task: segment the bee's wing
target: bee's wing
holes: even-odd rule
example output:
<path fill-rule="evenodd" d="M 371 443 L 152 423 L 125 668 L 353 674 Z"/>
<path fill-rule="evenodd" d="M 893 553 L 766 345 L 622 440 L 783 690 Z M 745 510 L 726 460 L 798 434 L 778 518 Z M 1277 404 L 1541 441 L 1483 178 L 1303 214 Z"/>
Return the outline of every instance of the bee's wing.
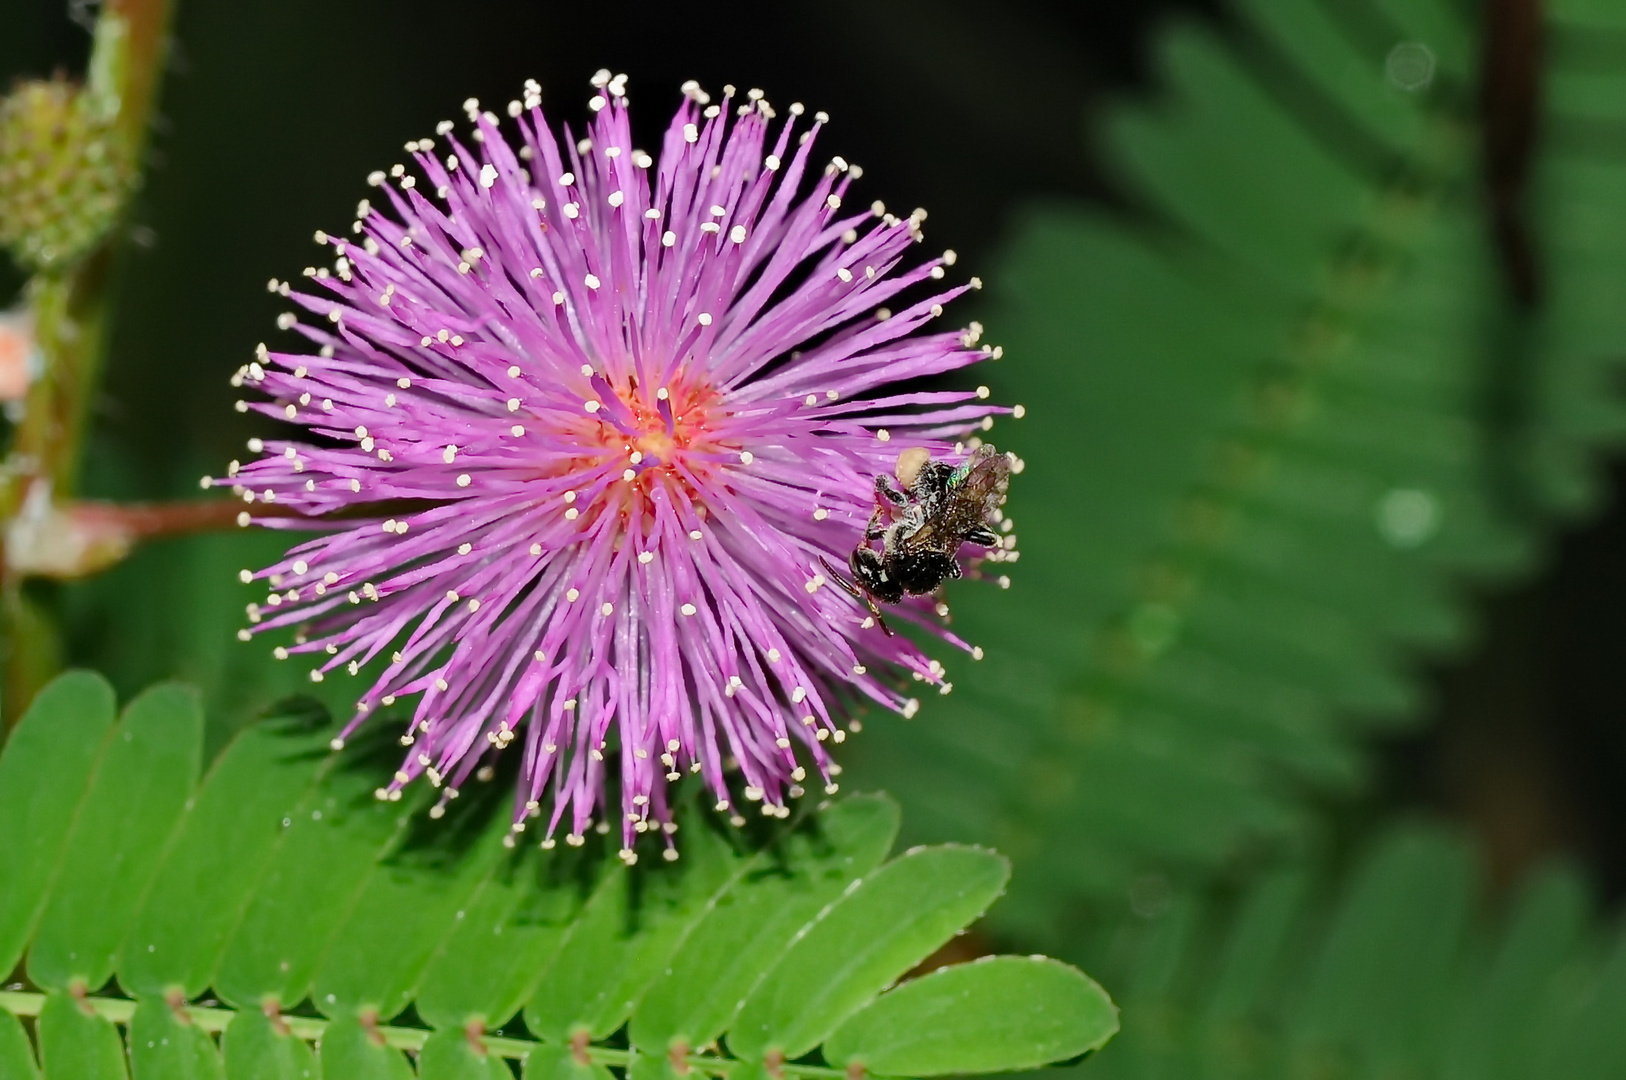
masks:
<path fill-rule="evenodd" d="M 909 547 L 918 550 L 942 550 L 952 554 L 971 530 L 985 523 L 1004 498 L 1009 483 L 1010 459 L 990 446 L 981 446 L 958 468 L 950 479 L 947 493 L 936 513 L 927 519 L 923 526 L 908 538 Z"/>
<path fill-rule="evenodd" d="M 1010 470 L 1010 458 L 990 445 L 984 444 L 976 449 L 972 454 L 956 471 L 951 483 L 953 499 L 976 517 L 967 526 L 978 524 L 999 506 L 1008 489 Z"/>

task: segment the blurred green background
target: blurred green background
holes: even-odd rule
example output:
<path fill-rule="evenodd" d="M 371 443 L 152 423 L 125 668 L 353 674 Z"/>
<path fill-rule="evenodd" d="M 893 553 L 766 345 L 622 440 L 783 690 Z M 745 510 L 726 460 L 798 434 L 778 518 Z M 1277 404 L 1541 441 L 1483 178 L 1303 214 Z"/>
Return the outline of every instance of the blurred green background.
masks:
<path fill-rule="evenodd" d="M 577 122 L 593 70 L 624 70 L 649 145 L 686 79 L 751 86 L 831 112 L 830 149 L 865 166 L 865 195 L 930 210 L 927 233 L 991 286 L 975 311 L 1008 358 L 977 377 L 1032 413 L 1008 440 L 1030 463 L 1011 496 L 1024 547 L 1010 594 L 959 587 L 959 618 L 990 656 L 910 724 L 877 716 L 850 752 L 856 775 L 900 794 L 919 837 L 993 842 L 1017 858 L 1016 890 L 992 933 L 1058 949 L 1134 1003 L 1206 995 L 1227 948 L 1264 955 L 1270 909 L 1315 911 L 1348 873 L 1372 885 L 1413 929 L 1349 951 L 1417 960 L 1458 894 L 1462 922 L 1525 895 L 1537 925 L 1626 894 L 1626 517 L 1617 500 L 1626 472 L 1609 462 L 1626 436 L 1626 21 L 1605 1 L 1255 0 L 1251 3 L 870 3 L 564 6 L 515 0 L 235 3 L 184 1 L 86 480 L 89 494 L 125 498 L 187 497 L 255 431 L 232 407 L 227 377 L 274 328 L 266 278 L 293 276 L 311 257 L 311 231 L 344 224 L 364 181 L 469 96 L 504 102 L 534 76 L 553 119 Z M 234 639 L 243 600 L 234 571 L 265 560 L 279 538 L 232 535 L 153 544 L 99 580 L 40 590 L 64 614 L 73 660 L 105 669 L 124 695 L 169 674 L 203 686 L 218 739 L 279 694 L 307 688 Z M 59 2 L 8 0 L 0 73 L 39 75 L 81 66 L 88 39 Z M 1258 985 L 1346 986 L 1364 977 L 1327 959 L 1317 975 L 1259 963 Z M 1381 978 L 1367 991 L 1309 997 L 1324 1017 L 1383 1010 Z M 1534 867 L 1567 855 L 1581 870 L 1517 892 Z M 1418 991 L 1477 984 L 1450 956 Z M 1451 1056 L 1374 1019 L 1416 1061 Z M 1243 1013 L 1294 994 L 1232 996 Z M 1360 1038 L 1312 1018 L 1315 1038 Z M 1347 924 L 1310 914 L 1314 935 Z M 1552 956 L 1580 939 L 1553 931 Z"/>
<path fill-rule="evenodd" d="M 250 426 L 231 409 L 226 377 L 273 328 L 277 306 L 263 288 L 266 278 L 292 275 L 311 258 L 311 231 L 345 220 L 370 170 L 399 158 L 399 145 L 452 113 L 466 95 L 505 101 L 524 78 L 537 77 L 556 118 L 577 120 L 590 73 L 603 65 L 628 72 L 650 138 L 685 78 L 763 86 L 775 100 L 803 100 L 833 113 L 832 148 L 867 167 L 866 190 L 894 204 L 928 207 L 930 240 L 955 248 L 998 289 L 996 253 L 1018 217 L 1037 200 L 1131 201 L 1090 145 L 1090 121 L 1119 98 L 1156 95 L 1148 62 L 1159 28 L 1190 18 L 1226 34 L 1237 16 L 1215 4 L 882 3 L 712 6 L 703 20 L 671 4 L 625 4 L 606 10 L 502 0 L 467 3 L 194 3 L 182 4 L 155 149 L 87 479 L 90 494 L 146 498 L 191 495 L 198 476 L 239 453 Z M 1546 564 L 1515 584 L 1477 592 L 1483 627 L 1466 653 L 1419 665 L 1432 722 L 1383 744 L 1378 783 L 1399 802 L 1442 807 L 1488 834 L 1507 870 L 1549 850 L 1584 851 L 1616 892 L 1626 885 L 1626 624 L 1626 519 L 1606 501 L 1598 517 L 1558 534 Z M 209 684 L 233 718 L 260 703 L 224 665 L 246 660 L 229 637 L 240 612 L 231 578 L 251 540 L 160 543 L 65 600 L 76 611 L 74 655 L 109 670 L 126 693 L 183 664 L 184 674 Z M 41 75 L 82 66 L 89 37 L 55 0 L 11 0 L 0 45 L 0 73 Z M 1106 348 L 1081 340 L 1073 356 L 1012 355 L 1013 364 L 1116 363 Z M 1075 520 L 1082 541 L 1097 523 Z"/>

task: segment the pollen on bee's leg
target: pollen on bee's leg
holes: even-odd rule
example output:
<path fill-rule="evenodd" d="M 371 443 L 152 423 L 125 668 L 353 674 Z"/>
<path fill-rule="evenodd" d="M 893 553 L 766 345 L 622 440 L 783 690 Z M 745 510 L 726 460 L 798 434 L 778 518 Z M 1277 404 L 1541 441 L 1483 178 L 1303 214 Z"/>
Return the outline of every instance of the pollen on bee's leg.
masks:
<path fill-rule="evenodd" d="M 911 447 L 901 452 L 897 457 L 894 472 L 899 483 L 906 489 L 912 487 L 919 476 L 922 469 L 930 459 L 930 451 L 923 447 Z"/>

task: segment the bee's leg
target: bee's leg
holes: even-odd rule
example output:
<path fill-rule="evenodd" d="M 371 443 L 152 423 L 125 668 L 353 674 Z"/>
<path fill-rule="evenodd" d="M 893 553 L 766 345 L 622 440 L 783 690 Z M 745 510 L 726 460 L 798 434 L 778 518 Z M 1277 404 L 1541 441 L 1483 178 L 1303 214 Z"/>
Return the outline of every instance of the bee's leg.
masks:
<path fill-rule="evenodd" d="M 900 508 L 907 506 L 910 501 L 910 497 L 908 493 L 897 487 L 892 477 L 886 474 L 878 474 L 875 478 L 875 491 L 878 499 Z"/>
<path fill-rule="evenodd" d="M 965 536 L 965 541 L 984 547 L 1000 547 L 1000 537 L 991 529 L 984 525 L 979 525 L 968 531 Z"/>
<path fill-rule="evenodd" d="M 889 506 L 907 512 L 911 509 L 909 495 L 895 486 L 890 476 L 878 474 L 875 478 L 876 505 L 865 530 L 865 539 L 871 541 L 883 538 L 888 527 L 883 521 L 888 517 L 887 510 Z"/>
<path fill-rule="evenodd" d="M 882 523 L 883 507 L 877 506 L 866 527 L 864 537 L 866 541 L 881 539 L 885 534 L 888 527 Z"/>
<path fill-rule="evenodd" d="M 883 552 L 892 552 L 900 541 L 911 537 L 923 527 L 925 522 L 924 511 L 918 503 L 911 503 L 897 520 L 887 525 L 881 525 L 877 519 L 872 518 L 872 528 L 866 532 L 866 540 L 881 539 Z"/>
<path fill-rule="evenodd" d="M 891 629 L 874 600 L 866 595 L 865 602 L 877 624 L 887 637 L 896 637 L 895 631 Z"/>
<path fill-rule="evenodd" d="M 854 581 L 836 569 L 821 555 L 819 560 L 833 581 L 854 598 L 864 603 L 880 627 L 887 636 L 895 636 L 895 632 L 889 627 L 873 598 Z"/>
<path fill-rule="evenodd" d="M 897 636 L 890 627 L 873 599 L 866 595 L 864 599 L 877 624 L 887 637 Z"/>

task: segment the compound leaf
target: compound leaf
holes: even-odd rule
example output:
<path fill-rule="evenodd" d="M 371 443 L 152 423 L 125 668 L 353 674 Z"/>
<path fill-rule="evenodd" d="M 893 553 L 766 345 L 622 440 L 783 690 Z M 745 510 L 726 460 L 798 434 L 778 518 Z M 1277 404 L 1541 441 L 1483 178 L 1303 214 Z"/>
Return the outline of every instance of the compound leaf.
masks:
<path fill-rule="evenodd" d="M 200 779 L 205 726 L 193 693 L 166 685 L 140 696 L 107 735 L 112 704 L 96 680 L 72 674 L 43 690 L 29 719 L 0 754 L 0 837 L 52 807 L 69 819 L 49 844 L 17 850 L 16 877 L 53 898 L 26 957 L 36 988 L 0 992 L 0 1065 L 25 1076 L 30 1038 L 15 1016 L 32 1016 L 45 1078 L 121 1076 L 127 1059 L 137 1080 L 203 1080 L 436 1077 L 493 1080 L 522 1058 L 526 1075 L 604 1078 L 607 1066 L 716 1074 L 761 1066 L 803 1080 L 801 1058 L 987 909 L 1006 885 L 1007 862 L 987 849 L 919 848 L 886 862 L 899 823 L 896 805 L 882 796 L 851 796 L 785 822 L 720 821 L 684 796 L 670 832 L 659 829 L 646 846 L 678 857 L 626 860 L 595 830 L 578 846 L 537 843 L 512 825 L 502 785 L 470 786 L 446 815 L 427 813 L 422 793 L 374 792 L 378 766 L 365 738 L 334 753 L 331 726 L 299 707 L 245 727 Z M 1080 976 L 1021 994 L 1027 1024 L 1046 1010 L 1077 1023 L 1074 1039 L 1046 1034 L 1021 1061 L 1046 1062 L 1096 1038 L 1096 1021 L 1075 1008 Z M 1019 1059 L 969 1040 L 936 1052 L 964 1073 Z M 26 930 L 36 904 L 13 903 L 13 919 Z M 506 1031 L 523 1004 L 526 1026 L 518 1039 Z M 47 734 L 96 735 L 53 743 Z"/>

